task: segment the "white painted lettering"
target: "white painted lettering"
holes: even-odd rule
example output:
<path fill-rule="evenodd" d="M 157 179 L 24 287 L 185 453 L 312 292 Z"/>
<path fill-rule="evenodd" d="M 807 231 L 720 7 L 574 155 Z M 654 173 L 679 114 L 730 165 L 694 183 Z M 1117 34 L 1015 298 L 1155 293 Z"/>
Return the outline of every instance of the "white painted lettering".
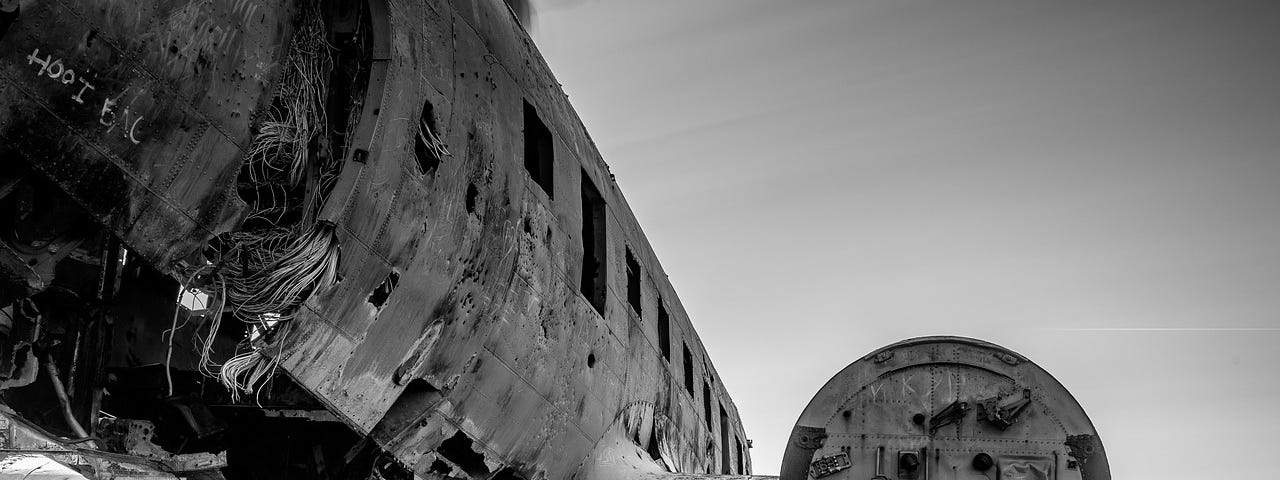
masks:
<path fill-rule="evenodd" d="M 95 90 L 95 87 L 89 83 L 82 77 L 78 78 L 78 79 L 83 85 L 77 94 L 71 97 L 74 100 L 78 103 L 82 104 L 84 103 L 83 96 L 86 90 Z"/>
<path fill-rule="evenodd" d="M 57 79 L 63 75 L 64 71 L 64 67 L 60 59 L 56 59 L 47 65 L 47 73 L 50 78 Z M 55 74 L 54 67 L 58 67 Z"/>

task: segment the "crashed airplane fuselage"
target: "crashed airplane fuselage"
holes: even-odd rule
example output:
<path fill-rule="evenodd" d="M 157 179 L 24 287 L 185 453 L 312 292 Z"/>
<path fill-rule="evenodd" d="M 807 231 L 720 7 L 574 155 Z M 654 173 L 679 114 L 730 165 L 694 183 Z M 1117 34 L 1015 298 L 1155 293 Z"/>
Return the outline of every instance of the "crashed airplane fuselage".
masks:
<path fill-rule="evenodd" d="M 611 174 L 516 15 L 500 0 L 173 0 L 4 0 L 0 5 L 0 376 L 6 448 L 42 450 L 94 477 L 223 475 L 229 478 L 617 478 L 666 472 L 747 474 L 752 468 L 739 415 Z"/>

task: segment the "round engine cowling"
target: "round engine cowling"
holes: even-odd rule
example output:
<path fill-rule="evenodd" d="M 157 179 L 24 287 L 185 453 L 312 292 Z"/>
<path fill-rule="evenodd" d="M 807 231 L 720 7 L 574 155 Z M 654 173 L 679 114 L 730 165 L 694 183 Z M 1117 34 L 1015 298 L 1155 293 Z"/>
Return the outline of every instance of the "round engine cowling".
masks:
<path fill-rule="evenodd" d="M 897 480 L 981 479 L 1016 480 L 1111 480 L 1106 456 L 1096 430 L 1077 401 L 1051 375 L 1022 356 L 991 343 L 963 337 L 924 337 L 898 342 L 871 353 L 840 371 L 815 395 L 797 421 L 786 448 L 780 474 L 782 480 L 820 479 Z"/>

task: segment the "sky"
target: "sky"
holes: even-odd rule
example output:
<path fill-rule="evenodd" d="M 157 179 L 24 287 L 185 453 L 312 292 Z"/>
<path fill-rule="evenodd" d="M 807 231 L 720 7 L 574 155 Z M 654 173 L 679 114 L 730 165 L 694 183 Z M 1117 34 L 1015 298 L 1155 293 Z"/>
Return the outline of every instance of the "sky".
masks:
<path fill-rule="evenodd" d="M 535 0 L 534 38 L 620 184 L 744 420 L 756 474 L 776 474 L 790 429 L 812 395 L 838 370 L 878 347 L 910 337 L 945 334 L 978 337 L 1018 351 L 1050 372 L 1076 396 L 1097 427 L 1117 479 L 1273 478 L 1280 406 L 1280 3 L 1270 0 L 1051 1 L 1047 0 Z"/>

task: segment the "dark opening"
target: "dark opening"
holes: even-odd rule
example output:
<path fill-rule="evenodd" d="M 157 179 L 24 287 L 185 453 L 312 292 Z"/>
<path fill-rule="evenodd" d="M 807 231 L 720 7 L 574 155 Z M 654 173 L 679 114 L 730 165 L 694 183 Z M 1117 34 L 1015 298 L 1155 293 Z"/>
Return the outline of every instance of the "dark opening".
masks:
<path fill-rule="evenodd" d="M 442 460 L 436 459 L 432 463 L 427 473 L 437 473 L 441 474 L 446 475 L 452 472 L 452 467 Z"/>
<path fill-rule="evenodd" d="M 443 151 L 443 143 L 439 137 L 436 128 L 433 105 L 427 100 L 423 106 L 417 132 L 414 150 L 420 173 L 424 175 L 429 175 L 435 172 L 441 161 L 440 156 Z"/>
<path fill-rule="evenodd" d="M 691 397 L 694 395 L 694 385 L 692 361 L 692 356 L 686 344 L 682 345 L 683 350 L 684 382 L 686 389 Z"/>
<path fill-rule="evenodd" d="M 368 297 L 368 302 L 376 308 L 381 308 L 385 303 L 398 284 L 399 274 L 393 271 L 387 277 Z"/>
<path fill-rule="evenodd" d="M 669 363 L 671 359 L 670 344 L 670 320 L 664 304 L 659 299 L 658 306 L 658 339 L 659 345 L 663 358 Z"/>
<path fill-rule="evenodd" d="M 475 213 L 476 205 L 479 193 L 478 190 L 474 184 L 469 184 L 466 192 L 465 205 L 468 213 Z"/>
<path fill-rule="evenodd" d="M 444 441 L 436 450 L 441 455 L 461 469 L 471 477 L 480 478 L 487 477 L 490 473 L 484 462 L 484 455 L 475 451 L 473 447 L 473 441 L 459 429 L 451 438 Z"/>
<path fill-rule="evenodd" d="M 722 474 L 730 474 L 734 473 L 731 468 L 731 452 L 729 448 L 728 434 L 729 428 L 729 418 L 723 404 L 719 405 L 720 425 L 720 436 L 721 440 L 720 444 L 721 456 Z"/>
<path fill-rule="evenodd" d="M 627 272 L 627 288 L 628 302 L 634 310 L 638 316 L 642 316 L 641 287 L 641 267 L 628 246 L 625 253 Z"/>
<path fill-rule="evenodd" d="M 646 447 L 646 451 L 654 461 L 661 461 L 661 456 L 658 437 L 659 433 L 659 429 L 657 427 L 657 420 L 655 417 L 654 427 L 649 437 L 649 440 Z"/>
<path fill-rule="evenodd" d="M 536 111 L 532 105 L 525 100 L 524 105 L 524 141 L 525 167 L 532 178 L 550 198 L 554 197 L 553 179 L 554 171 L 553 146 L 551 133 L 538 116 Z"/>
<path fill-rule="evenodd" d="M 607 239 L 605 229 L 605 204 L 603 198 L 584 170 L 581 184 L 582 206 L 582 232 L 583 252 L 581 282 L 581 292 L 598 312 L 603 313 L 606 299 L 606 262 L 605 257 Z"/>
<path fill-rule="evenodd" d="M 704 404 L 704 421 L 709 430 L 713 429 L 712 403 L 711 389 L 708 382 L 704 382 L 703 396 Z"/>
<path fill-rule="evenodd" d="M 743 450 L 740 438 L 735 435 L 734 439 L 735 449 L 737 454 L 736 463 L 737 471 L 736 473 L 741 475 L 746 473 L 744 469 Z"/>
<path fill-rule="evenodd" d="M 589 354 L 587 358 L 587 364 L 588 368 L 593 368 L 596 361 L 595 355 L 593 353 L 589 353 Z"/>

